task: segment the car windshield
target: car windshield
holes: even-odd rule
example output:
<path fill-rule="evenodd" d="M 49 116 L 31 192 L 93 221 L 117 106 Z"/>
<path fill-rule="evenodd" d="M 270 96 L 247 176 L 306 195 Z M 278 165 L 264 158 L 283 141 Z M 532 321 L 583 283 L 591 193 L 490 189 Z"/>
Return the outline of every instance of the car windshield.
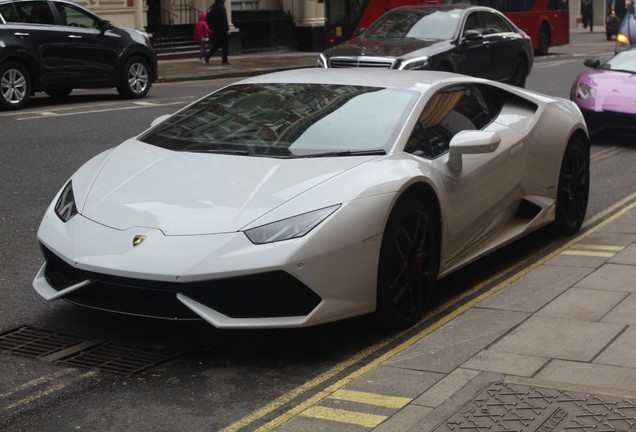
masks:
<path fill-rule="evenodd" d="M 603 64 L 602 69 L 625 72 L 630 73 L 636 73 L 636 49 L 632 49 L 630 50 L 621 52 Z"/>
<path fill-rule="evenodd" d="M 143 142 L 176 151 L 203 152 L 278 157 L 343 156 L 359 154 L 384 154 L 389 151 L 405 119 L 417 98 L 417 93 L 383 88 L 349 85 L 306 84 L 241 84 L 227 87 L 211 94 L 178 112 L 139 137 Z"/>
<path fill-rule="evenodd" d="M 460 20 L 461 14 L 459 10 L 439 11 L 425 8 L 415 10 L 411 9 L 403 10 L 396 10 L 383 16 L 370 27 L 364 35 L 365 38 L 381 39 L 386 38 L 412 38 L 426 40 L 447 40 L 452 38 Z"/>

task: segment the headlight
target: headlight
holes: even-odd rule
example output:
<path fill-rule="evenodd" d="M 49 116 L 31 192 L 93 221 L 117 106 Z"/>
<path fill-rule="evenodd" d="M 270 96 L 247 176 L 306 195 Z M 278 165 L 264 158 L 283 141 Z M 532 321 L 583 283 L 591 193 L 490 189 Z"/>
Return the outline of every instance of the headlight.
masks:
<path fill-rule="evenodd" d="M 56 215 L 65 223 L 67 222 L 78 213 L 77 207 L 76 207 L 72 185 L 72 181 L 69 181 L 64 187 L 55 205 L 54 210 Z"/>
<path fill-rule="evenodd" d="M 296 216 L 244 231 L 245 234 L 252 243 L 257 244 L 263 244 L 298 238 L 307 234 L 340 207 L 339 204 Z"/>
<path fill-rule="evenodd" d="M 629 39 L 625 34 L 619 33 L 616 37 L 615 52 L 618 52 L 623 51 L 630 48 L 631 44 Z"/>
<path fill-rule="evenodd" d="M 584 100 L 591 96 L 595 96 L 596 90 L 588 85 L 584 83 L 579 83 L 577 88 L 576 97 L 580 99 Z"/>
<path fill-rule="evenodd" d="M 400 65 L 399 70 L 409 70 L 426 69 L 429 65 L 429 57 L 421 57 L 419 58 L 405 61 Z"/>

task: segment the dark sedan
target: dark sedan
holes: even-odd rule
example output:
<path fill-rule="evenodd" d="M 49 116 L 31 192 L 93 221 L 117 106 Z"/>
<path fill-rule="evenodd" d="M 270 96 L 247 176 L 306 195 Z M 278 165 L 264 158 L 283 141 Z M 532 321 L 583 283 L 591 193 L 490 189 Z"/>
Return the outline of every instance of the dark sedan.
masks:
<path fill-rule="evenodd" d="M 404 70 L 411 69 L 448 71 L 505 82 L 523 87 L 532 67 L 534 59 L 531 39 L 501 13 L 491 8 L 465 5 L 431 5 L 427 6 L 408 6 L 393 9 L 382 16 L 357 37 L 327 50 L 320 54 L 317 66 L 328 68 L 351 67 L 364 67 L 387 68 Z"/>
<path fill-rule="evenodd" d="M 153 49 L 146 35 L 138 31 L 116 27 L 74 3 L 63 0 L 0 0 L 0 108 L 19 109 L 26 105 L 31 95 L 41 90 L 54 97 L 65 97 L 75 88 L 115 87 L 122 96 L 129 98 L 140 98 L 147 94 L 153 81 L 157 79 L 157 60 Z"/>

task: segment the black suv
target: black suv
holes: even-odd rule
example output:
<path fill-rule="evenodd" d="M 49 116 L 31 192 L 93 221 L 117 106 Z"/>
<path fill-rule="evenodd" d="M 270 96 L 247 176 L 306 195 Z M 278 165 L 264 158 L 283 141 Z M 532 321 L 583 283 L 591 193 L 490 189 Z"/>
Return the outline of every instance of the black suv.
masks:
<path fill-rule="evenodd" d="M 146 35 L 136 30 L 114 27 L 112 23 L 71 2 L 63 0 L 0 0 L 0 108 L 19 109 L 26 105 L 31 95 L 38 91 L 43 91 L 53 97 L 65 97 L 75 88 L 116 87 L 121 97 L 138 98 L 144 97 L 157 77 L 157 61 L 153 48 Z"/>

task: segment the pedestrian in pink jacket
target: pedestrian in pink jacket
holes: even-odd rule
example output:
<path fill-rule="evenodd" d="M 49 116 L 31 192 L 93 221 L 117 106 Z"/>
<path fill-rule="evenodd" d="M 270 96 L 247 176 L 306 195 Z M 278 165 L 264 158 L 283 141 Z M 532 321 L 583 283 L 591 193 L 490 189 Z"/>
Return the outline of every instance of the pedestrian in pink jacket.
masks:
<path fill-rule="evenodd" d="M 208 26 L 206 20 L 207 16 L 207 12 L 201 12 L 199 20 L 195 26 L 194 31 L 194 38 L 195 42 L 200 42 L 200 54 L 199 56 L 201 63 L 207 63 L 207 54 L 209 38 L 211 31 Z"/>

